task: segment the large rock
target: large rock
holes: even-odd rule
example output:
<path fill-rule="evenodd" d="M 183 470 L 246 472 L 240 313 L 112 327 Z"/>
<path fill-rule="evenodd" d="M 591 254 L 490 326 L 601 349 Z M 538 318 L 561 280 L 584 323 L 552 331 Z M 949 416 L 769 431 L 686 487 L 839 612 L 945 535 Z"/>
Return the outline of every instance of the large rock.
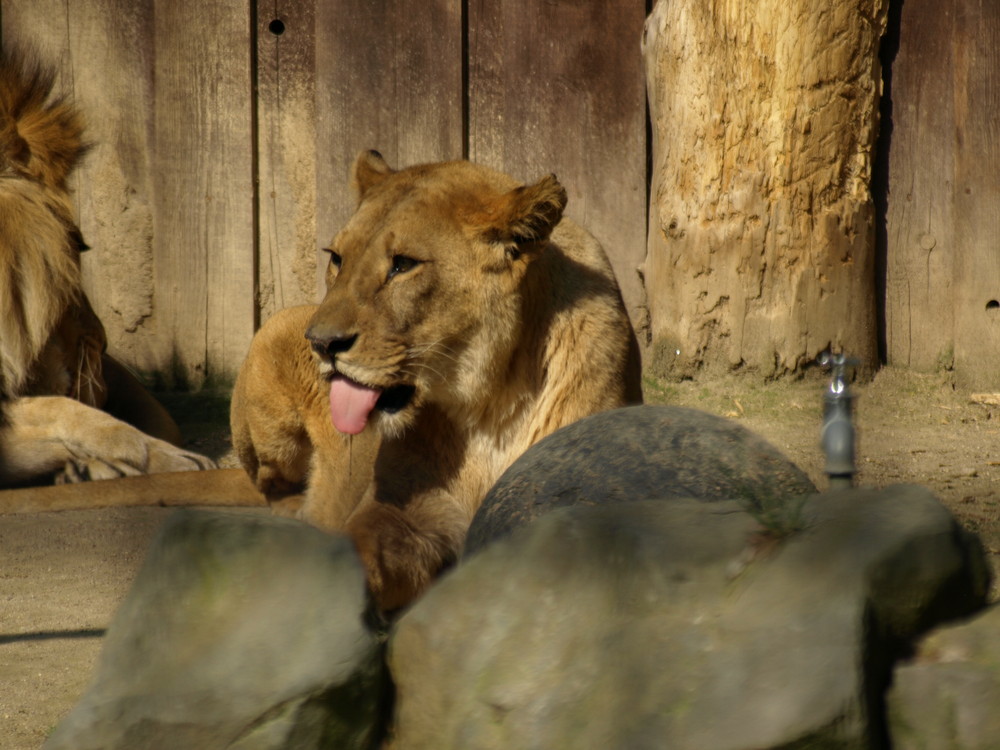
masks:
<path fill-rule="evenodd" d="M 366 601 L 364 573 L 348 538 L 329 536 L 296 521 L 241 513 L 180 511 L 169 519 L 109 629 L 93 682 L 72 712 L 60 723 L 45 745 L 48 750 L 175 750 L 179 748 L 259 750 L 275 748 L 369 748 L 376 737 L 385 684 L 380 642 L 363 624 Z"/>
<path fill-rule="evenodd" d="M 736 502 L 650 501 L 558 509 L 462 562 L 401 618 L 390 641 L 389 664 L 397 689 L 394 748 L 471 750 L 553 748 L 719 750 L 803 747 L 879 748 L 887 741 L 880 700 L 897 648 L 934 623 L 972 611 L 985 600 L 988 578 L 981 548 L 925 489 L 901 486 L 880 491 L 856 490 L 812 496 L 800 506 L 800 516 L 787 527 L 775 526 Z"/>
<path fill-rule="evenodd" d="M 634 406 L 589 416 L 548 436 L 527 450 L 500 478 L 487 495 L 471 524 L 465 547 L 466 556 L 477 551 L 491 541 L 553 509 L 567 505 L 590 505 L 652 499 L 696 498 L 707 501 L 735 499 L 764 514 L 781 514 L 789 499 L 817 492 L 809 478 L 770 444 L 738 423 L 696 410 L 671 406 Z"/>
<path fill-rule="evenodd" d="M 989 750 L 1000 745 L 1000 608 L 994 607 L 969 622 L 935 631 L 921 643 L 913 660 L 897 669 L 889 696 L 890 724 L 894 750 Z"/>

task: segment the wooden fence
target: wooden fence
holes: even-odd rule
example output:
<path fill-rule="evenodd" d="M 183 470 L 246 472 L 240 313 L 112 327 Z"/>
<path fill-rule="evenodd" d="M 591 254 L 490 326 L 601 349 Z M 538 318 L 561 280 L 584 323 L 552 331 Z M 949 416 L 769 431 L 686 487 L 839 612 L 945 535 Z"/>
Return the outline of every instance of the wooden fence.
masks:
<path fill-rule="evenodd" d="M 590 228 L 608 248 L 633 315 L 642 315 L 642 290 L 635 270 L 645 254 L 646 174 L 645 96 L 639 42 L 646 11 L 645 0 L 270 0 L 0 0 L 3 43 L 34 47 L 59 69 L 59 82 L 86 114 L 95 148 L 74 183 L 81 227 L 92 250 L 84 256 L 85 285 L 108 330 L 112 351 L 141 371 L 161 373 L 170 387 L 230 382 L 257 326 L 277 309 L 319 298 L 324 257 L 319 251 L 354 208 L 347 184 L 347 170 L 358 150 L 377 147 L 393 165 L 467 157 L 529 181 L 554 171 L 569 190 L 568 214 Z"/>
<path fill-rule="evenodd" d="M 876 185 L 876 196 L 885 202 L 883 292 L 885 316 L 881 321 L 886 355 L 890 363 L 919 370 L 953 369 L 960 384 L 968 388 L 1000 390 L 1000 3 L 990 0 L 955 0 L 941 4 L 932 0 L 907 0 L 893 6 L 883 57 L 888 69 L 881 144 L 886 184 Z"/>
<path fill-rule="evenodd" d="M 74 183 L 81 226 L 91 250 L 84 260 L 85 285 L 107 327 L 113 352 L 142 372 L 163 374 L 167 386 L 230 382 L 257 326 L 277 309 L 319 298 L 324 257 L 319 251 L 353 209 L 345 175 L 358 150 L 378 147 L 394 165 L 466 157 L 529 180 L 554 171 L 570 192 L 568 214 L 590 228 L 609 251 L 633 319 L 640 328 L 646 320 L 644 291 L 636 270 L 645 257 L 647 154 L 644 80 L 639 42 L 650 2 L 639 0 L 0 0 L 2 43 L 32 46 L 58 67 L 60 84 L 87 114 L 95 147 Z M 887 93 L 875 196 L 880 208 L 877 279 L 882 357 L 889 363 L 925 370 L 950 366 L 969 387 L 1000 388 L 999 118 L 1000 79 L 1000 4 L 975 0 L 890 0 L 890 32 L 883 51 Z"/>

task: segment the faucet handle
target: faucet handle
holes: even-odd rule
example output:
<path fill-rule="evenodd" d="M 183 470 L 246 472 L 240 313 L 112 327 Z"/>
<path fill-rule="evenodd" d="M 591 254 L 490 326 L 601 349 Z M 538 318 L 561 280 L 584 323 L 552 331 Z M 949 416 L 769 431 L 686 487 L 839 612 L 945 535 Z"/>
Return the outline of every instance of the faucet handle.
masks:
<path fill-rule="evenodd" d="M 857 366 L 860 362 L 857 358 L 851 357 L 842 352 L 837 354 L 828 350 L 819 354 L 816 361 L 820 366 L 831 370 L 831 380 L 829 389 L 832 394 L 841 394 L 846 390 L 848 379 L 847 372 L 849 368 Z"/>
<path fill-rule="evenodd" d="M 840 369 L 848 367 L 852 367 L 861 364 L 857 358 L 851 357 L 842 352 L 836 354 L 828 350 L 820 353 L 816 360 L 819 365 L 825 368 L 836 368 Z"/>

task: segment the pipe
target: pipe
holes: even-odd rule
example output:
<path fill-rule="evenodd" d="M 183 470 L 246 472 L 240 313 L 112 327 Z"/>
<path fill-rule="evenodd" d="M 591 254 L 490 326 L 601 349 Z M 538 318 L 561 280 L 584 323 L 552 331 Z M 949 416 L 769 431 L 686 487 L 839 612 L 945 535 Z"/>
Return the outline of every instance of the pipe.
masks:
<path fill-rule="evenodd" d="M 847 368 L 856 364 L 857 360 L 849 359 L 844 354 L 835 355 L 823 352 L 818 359 L 819 365 L 831 368 L 831 380 L 824 393 L 824 408 L 820 443 L 826 457 L 825 472 L 828 476 L 830 489 L 840 489 L 852 487 L 856 472 L 855 457 L 855 431 L 852 420 L 853 395 L 848 385 Z"/>

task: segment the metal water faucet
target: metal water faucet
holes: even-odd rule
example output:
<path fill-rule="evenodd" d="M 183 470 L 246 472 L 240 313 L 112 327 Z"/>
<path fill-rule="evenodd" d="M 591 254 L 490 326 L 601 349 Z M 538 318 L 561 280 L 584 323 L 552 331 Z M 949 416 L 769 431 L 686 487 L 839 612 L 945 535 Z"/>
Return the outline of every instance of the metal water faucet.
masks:
<path fill-rule="evenodd" d="M 821 430 L 821 445 L 826 457 L 825 473 L 829 476 L 829 489 L 851 488 L 856 471 L 855 460 L 855 431 L 852 419 L 853 396 L 849 386 L 848 368 L 857 365 L 858 361 L 843 354 L 824 352 L 816 360 L 821 366 L 831 368 L 831 379 L 824 393 L 823 423 Z"/>

